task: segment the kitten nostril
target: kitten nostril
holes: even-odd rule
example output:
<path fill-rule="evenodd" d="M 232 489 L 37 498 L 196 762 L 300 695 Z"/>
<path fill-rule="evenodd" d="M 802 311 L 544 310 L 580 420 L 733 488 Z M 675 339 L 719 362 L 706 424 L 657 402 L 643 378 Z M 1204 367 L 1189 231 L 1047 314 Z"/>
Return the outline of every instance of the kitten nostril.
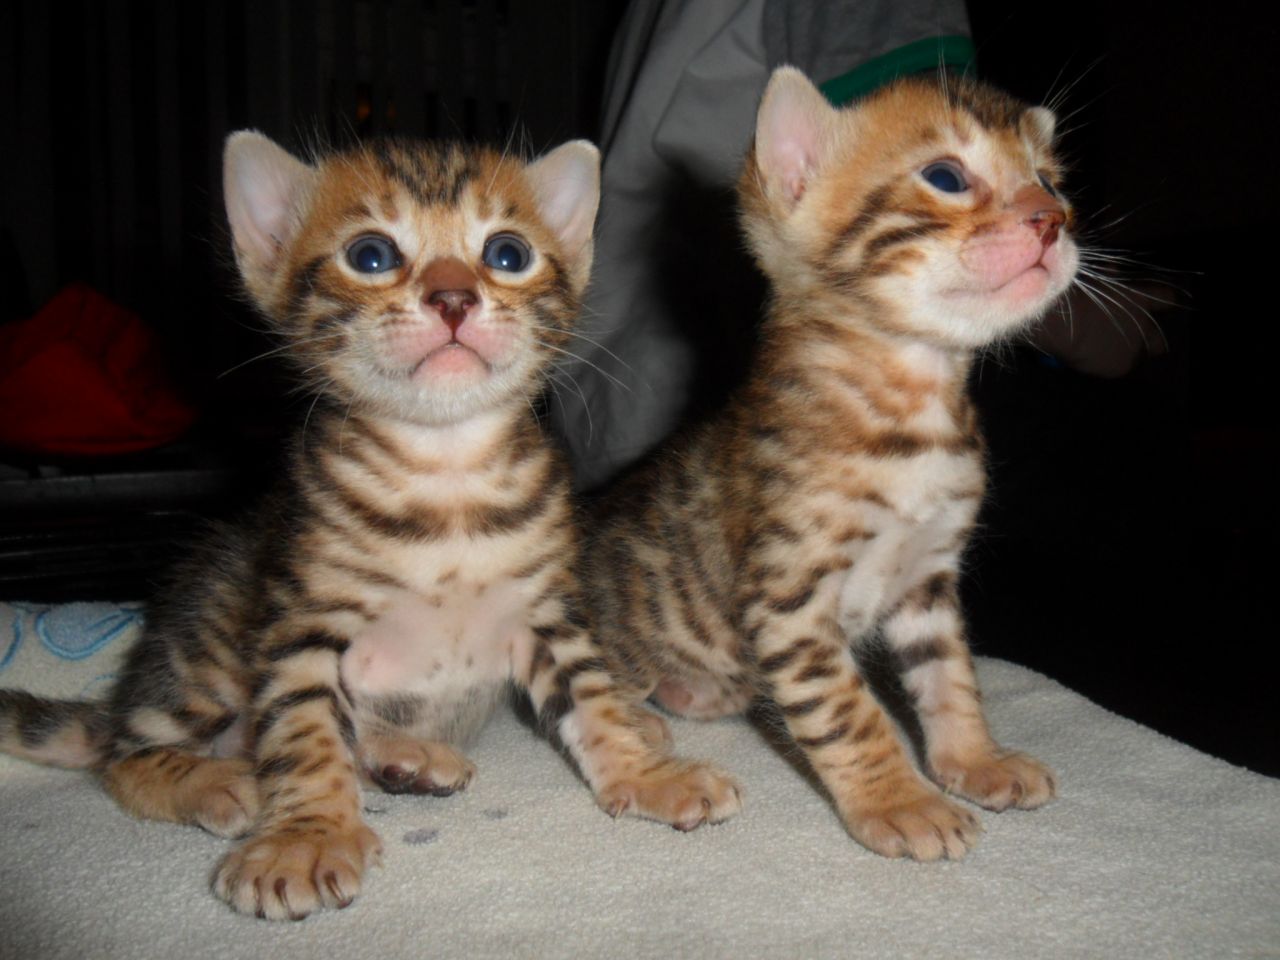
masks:
<path fill-rule="evenodd" d="M 468 290 L 438 290 L 431 293 L 426 299 L 427 304 L 439 312 L 442 319 L 455 333 L 467 317 L 468 311 L 479 302 L 475 292 Z"/>
<path fill-rule="evenodd" d="M 1060 210 L 1041 210 L 1029 217 L 1026 222 L 1037 234 L 1043 246 L 1048 247 L 1056 241 L 1060 228 L 1065 222 L 1065 216 Z"/>

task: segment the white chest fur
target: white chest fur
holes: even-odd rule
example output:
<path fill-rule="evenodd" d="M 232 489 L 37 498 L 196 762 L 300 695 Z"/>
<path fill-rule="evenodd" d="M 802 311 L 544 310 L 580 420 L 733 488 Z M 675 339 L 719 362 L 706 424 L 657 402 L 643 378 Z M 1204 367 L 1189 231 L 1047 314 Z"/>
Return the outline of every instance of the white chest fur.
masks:
<path fill-rule="evenodd" d="M 352 692 L 364 696 L 410 695 L 430 699 L 447 698 L 451 690 L 503 682 L 511 676 L 517 660 L 527 655 L 530 638 L 528 622 L 532 599 L 528 582 L 503 579 L 488 584 L 454 580 L 429 595 L 399 592 L 388 596 L 381 616 L 356 635 L 342 659 L 342 678 Z"/>
<path fill-rule="evenodd" d="M 934 573 L 957 569 L 962 534 L 972 525 L 982 487 L 982 466 L 975 454 L 956 455 L 940 450 L 894 465 L 893 476 L 880 484 L 887 504 L 869 503 L 862 507 L 862 524 L 871 536 L 849 544 L 851 568 L 836 575 L 843 578 L 838 595 L 838 620 L 846 636 L 853 638 L 865 633 L 913 587 Z"/>

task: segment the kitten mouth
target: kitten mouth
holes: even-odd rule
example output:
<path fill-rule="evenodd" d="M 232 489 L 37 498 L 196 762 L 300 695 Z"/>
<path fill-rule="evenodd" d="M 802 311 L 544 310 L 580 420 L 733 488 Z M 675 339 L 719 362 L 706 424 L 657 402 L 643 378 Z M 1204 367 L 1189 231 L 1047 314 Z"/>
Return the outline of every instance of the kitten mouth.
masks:
<path fill-rule="evenodd" d="M 1029 284 L 1029 278 L 1034 278 L 1038 280 L 1046 279 L 1051 276 L 1051 271 L 1042 261 L 1038 262 L 1006 281 L 984 292 L 994 295 L 998 295 L 1018 289 Z"/>
<path fill-rule="evenodd" d="M 982 297 L 994 297 L 1023 292 L 1026 288 L 1038 283 L 1043 283 L 1052 278 L 1052 270 L 1040 260 L 1011 277 L 993 285 L 968 287 L 958 286 L 942 291 L 945 296 L 961 298 Z"/>
<path fill-rule="evenodd" d="M 409 379 L 433 378 L 443 376 L 463 376 L 481 374 L 487 376 L 492 370 L 490 363 L 475 349 L 458 341 L 454 340 L 426 353 L 409 371 Z"/>

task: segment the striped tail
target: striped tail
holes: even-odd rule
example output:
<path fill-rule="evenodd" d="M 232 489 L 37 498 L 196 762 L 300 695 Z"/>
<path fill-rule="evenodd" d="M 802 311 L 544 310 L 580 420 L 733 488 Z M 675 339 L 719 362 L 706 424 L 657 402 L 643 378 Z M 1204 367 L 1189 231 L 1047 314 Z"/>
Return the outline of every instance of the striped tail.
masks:
<path fill-rule="evenodd" d="M 105 756 L 107 717 L 106 704 L 89 701 L 74 701 L 45 699 L 21 691 L 0 689 L 0 751 L 47 765 L 68 768 L 84 768 L 94 766 Z"/>

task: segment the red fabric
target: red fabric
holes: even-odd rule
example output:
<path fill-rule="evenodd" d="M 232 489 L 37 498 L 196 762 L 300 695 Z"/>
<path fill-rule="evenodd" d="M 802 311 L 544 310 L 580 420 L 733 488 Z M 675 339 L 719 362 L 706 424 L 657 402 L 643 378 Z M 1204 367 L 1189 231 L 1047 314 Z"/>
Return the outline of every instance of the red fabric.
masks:
<path fill-rule="evenodd" d="M 184 433 L 195 419 L 195 411 L 176 394 L 166 373 L 154 335 L 138 316 L 83 284 L 66 287 L 32 317 L 0 327 L 0 445 L 26 452 L 68 455 L 102 455 L 139 451 L 167 443 Z"/>

